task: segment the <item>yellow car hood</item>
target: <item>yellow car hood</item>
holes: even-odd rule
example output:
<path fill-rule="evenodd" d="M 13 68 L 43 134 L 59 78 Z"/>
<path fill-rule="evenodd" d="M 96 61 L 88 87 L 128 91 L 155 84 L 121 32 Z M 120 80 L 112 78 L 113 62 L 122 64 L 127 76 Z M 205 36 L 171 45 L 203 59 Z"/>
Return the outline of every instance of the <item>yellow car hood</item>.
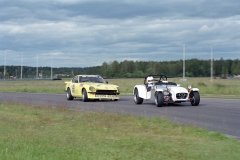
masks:
<path fill-rule="evenodd" d="M 117 88 L 119 87 L 116 85 L 101 83 L 82 83 L 84 87 L 90 86 L 89 87 L 91 86 L 95 88 L 97 90 L 119 90 Z"/>

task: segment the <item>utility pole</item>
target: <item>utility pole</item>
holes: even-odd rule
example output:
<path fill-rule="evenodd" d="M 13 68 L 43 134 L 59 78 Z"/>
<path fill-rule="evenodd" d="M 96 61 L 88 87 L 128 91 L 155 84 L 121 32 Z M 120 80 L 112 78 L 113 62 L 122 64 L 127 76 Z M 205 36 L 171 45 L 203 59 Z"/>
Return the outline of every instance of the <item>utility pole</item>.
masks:
<path fill-rule="evenodd" d="M 213 47 L 211 45 L 211 69 L 210 67 L 211 73 L 210 72 L 211 76 L 210 74 L 211 77 L 211 82 L 213 82 Z"/>
<path fill-rule="evenodd" d="M 51 79 L 53 79 L 53 78 L 52 75 L 53 76 L 52 63 L 52 56 L 51 54 Z"/>
<path fill-rule="evenodd" d="M 4 78 L 5 80 L 6 70 L 6 52 L 5 50 L 5 55 L 4 68 Z"/>
<path fill-rule="evenodd" d="M 38 77 L 38 52 L 37 54 L 37 60 L 36 73 L 36 80 Z"/>
<path fill-rule="evenodd" d="M 21 80 L 22 78 L 23 66 L 23 52 L 21 55 Z"/>
<path fill-rule="evenodd" d="M 185 78 L 185 43 L 183 46 L 183 81 L 187 80 Z"/>

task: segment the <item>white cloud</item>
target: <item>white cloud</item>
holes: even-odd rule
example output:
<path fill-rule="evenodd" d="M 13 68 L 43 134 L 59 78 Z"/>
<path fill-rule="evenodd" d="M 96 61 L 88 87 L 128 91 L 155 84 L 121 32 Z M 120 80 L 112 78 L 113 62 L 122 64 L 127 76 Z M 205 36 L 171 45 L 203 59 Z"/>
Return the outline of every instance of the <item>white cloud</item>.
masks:
<path fill-rule="evenodd" d="M 231 55 L 231 58 L 240 58 L 238 52 L 240 48 L 240 9 L 239 11 L 240 4 L 237 0 L 223 1 L 192 1 L 188 0 L 180 1 L 158 1 L 154 0 L 150 1 L 128 1 L 130 0 L 119 1 L 101 0 L 103 1 L 90 0 L 84 0 L 80 1 L 76 0 L 64 1 L 65 0 L 37 1 L 22 0 L 15 3 L 8 3 L 8 1 L 0 1 L 0 7 L 1 11 L 0 16 L 0 54 L 4 54 L 5 50 L 9 54 L 18 56 L 24 53 L 24 63 L 34 65 L 36 60 L 36 54 L 40 55 L 39 65 L 49 65 L 50 63 L 46 58 L 52 55 L 55 60 L 54 66 L 73 66 L 78 67 L 100 65 L 104 62 L 130 60 L 157 60 L 161 61 L 166 60 L 178 60 L 182 58 L 182 47 L 184 43 L 187 46 L 186 51 L 188 58 L 200 58 L 204 59 L 208 58 L 209 47 L 214 44 L 215 52 L 219 52 L 219 55 L 228 58 L 229 53 L 236 53 Z M 8 64 L 12 64 L 14 60 L 9 60 Z M 16 64 L 20 61 L 16 59 Z"/>
<path fill-rule="evenodd" d="M 53 51 L 55 52 L 51 52 L 50 55 L 55 56 L 59 56 L 64 55 L 64 53 L 57 51 Z"/>
<path fill-rule="evenodd" d="M 9 34 L 16 34 L 25 33 L 26 32 L 24 28 L 19 26 L 10 26 L 8 27 L 9 31 Z"/>

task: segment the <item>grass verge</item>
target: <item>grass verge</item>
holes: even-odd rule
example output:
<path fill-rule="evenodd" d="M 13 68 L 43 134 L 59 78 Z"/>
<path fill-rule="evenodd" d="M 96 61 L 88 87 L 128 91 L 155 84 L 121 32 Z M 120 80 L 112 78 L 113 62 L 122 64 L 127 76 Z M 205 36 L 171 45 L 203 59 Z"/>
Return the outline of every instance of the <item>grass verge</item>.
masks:
<path fill-rule="evenodd" d="M 226 79 L 214 79 L 213 82 L 210 82 L 210 78 L 187 78 L 187 81 L 181 81 L 181 78 L 170 78 L 167 80 L 174 82 L 181 85 L 181 86 L 186 87 L 190 84 L 194 87 L 200 89 L 200 93 L 201 97 L 216 98 L 231 98 L 240 99 L 240 78 Z M 65 79 L 56 81 L 48 80 L 33 80 L 25 81 L 27 80 L 7 81 L 0 81 L 0 92 L 19 92 L 42 93 L 64 93 L 65 85 L 64 81 L 68 81 L 71 79 Z M 138 84 L 143 84 L 143 78 L 123 78 L 121 79 L 107 79 L 110 84 L 115 84 L 120 86 L 121 95 L 132 95 L 133 87 Z"/>
<path fill-rule="evenodd" d="M 240 143 L 235 139 L 228 138 L 219 133 L 205 131 L 194 127 L 181 125 L 172 123 L 167 120 L 157 118 L 151 119 L 136 116 L 106 113 L 75 111 L 68 110 L 61 107 L 55 108 L 25 106 L 0 103 L 0 155 L 1 159 L 22 159 L 26 160 L 43 159 L 72 159 L 84 159 L 82 160 L 95 159 L 101 160 L 114 159 L 134 160 L 143 159 L 150 160 L 163 159 L 167 160 L 176 159 L 180 160 L 183 159 L 214 159 L 218 160 L 233 159 L 239 159 L 240 155 Z"/>

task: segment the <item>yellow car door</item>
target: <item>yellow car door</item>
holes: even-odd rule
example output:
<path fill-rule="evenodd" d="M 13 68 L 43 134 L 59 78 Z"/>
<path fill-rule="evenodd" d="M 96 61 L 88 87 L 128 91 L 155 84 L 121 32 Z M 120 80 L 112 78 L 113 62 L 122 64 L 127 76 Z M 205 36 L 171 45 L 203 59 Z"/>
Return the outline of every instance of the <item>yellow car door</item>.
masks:
<path fill-rule="evenodd" d="M 85 81 L 84 80 L 82 76 L 79 76 L 78 78 L 78 82 L 79 82 L 77 87 L 79 92 L 78 93 L 81 98 L 82 96 L 82 90 L 84 86 Z"/>
<path fill-rule="evenodd" d="M 72 96 L 77 97 L 78 95 L 78 86 L 77 88 L 78 84 L 78 76 L 76 76 L 72 79 L 71 86 L 71 92 Z"/>
<path fill-rule="evenodd" d="M 81 81 L 81 76 L 77 76 L 75 82 L 75 87 L 76 97 L 82 97 L 82 89 L 84 85 Z"/>

